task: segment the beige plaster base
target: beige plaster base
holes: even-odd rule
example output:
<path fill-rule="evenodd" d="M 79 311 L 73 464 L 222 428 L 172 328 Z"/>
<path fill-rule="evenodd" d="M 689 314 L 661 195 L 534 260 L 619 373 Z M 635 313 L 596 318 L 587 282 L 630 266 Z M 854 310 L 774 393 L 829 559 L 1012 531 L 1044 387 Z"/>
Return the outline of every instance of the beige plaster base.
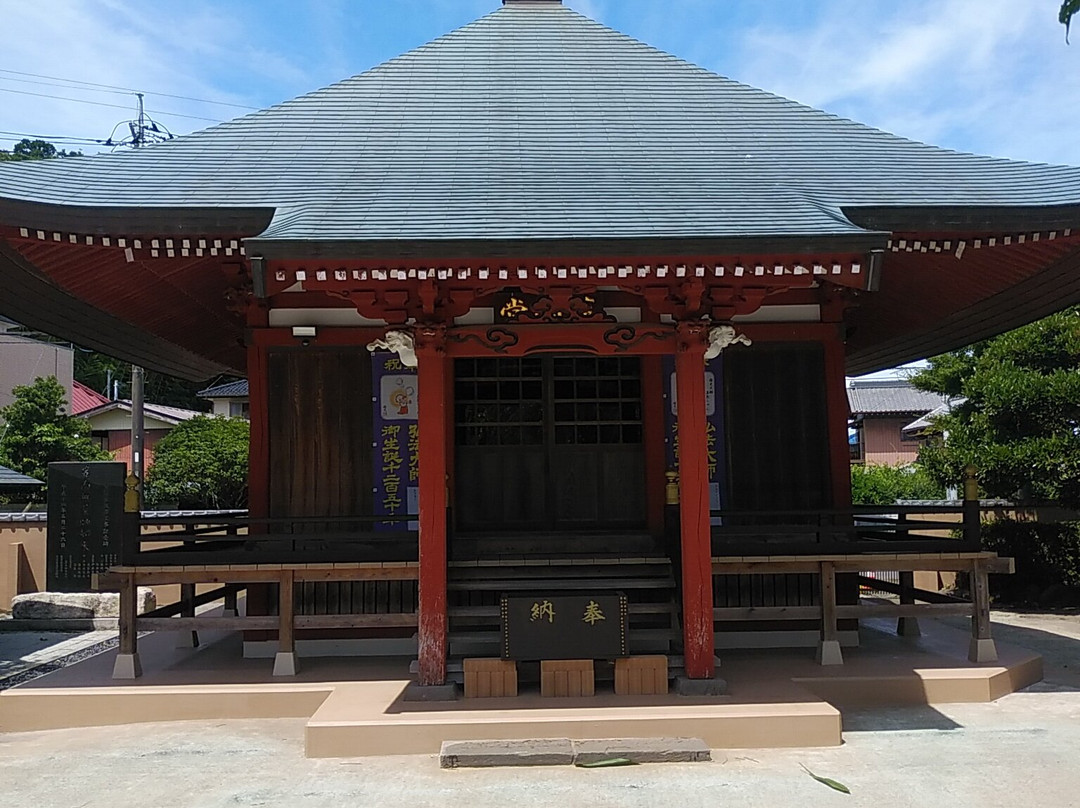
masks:
<path fill-rule="evenodd" d="M 488 699 L 480 710 L 475 700 L 439 705 L 401 701 L 402 683 L 386 682 L 376 689 L 362 685 L 340 685 L 310 718 L 305 734 L 307 756 L 315 758 L 438 752 L 443 740 L 476 740 L 552 738 L 701 737 L 712 748 L 811 747 L 841 744 L 841 713 L 818 698 L 746 705 L 727 698 L 694 700 L 677 697 L 628 697 L 605 693 L 586 698 L 562 698 L 554 708 L 551 700 L 534 694 L 505 699 Z"/>
<path fill-rule="evenodd" d="M 600 682 L 593 698 L 542 699 L 534 686 L 523 685 L 519 697 L 437 703 L 405 702 L 401 696 L 409 681 L 409 658 L 304 658 L 296 676 L 274 676 L 271 660 L 243 658 L 240 634 L 204 632 L 199 649 L 178 649 L 173 635 L 161 632 L 141 638 L 139 648 L 144 676 L 131 682 L 111 679 L 116 652 L 107 652 L 0 693 L 0 731 L 22 731 L 160 721 L 292 717 L 307 718 L 306 745 L 309 757 L 346 757 L 437 752 L 442 741 L 522 738 L 701 737 L 713 748 L 808 747 L 840 745 L 843 709 L 893 705 L 991 701 L 1041 679 L 1041 657 L 999 642 L 999 661 L 988 665 L 967 662 L 967 634 L 926 619 L 921 637 L 896 637 L 894 621 L 878 621 L 863 627 L 861 647 L 844 651 L 844 665 L 818 666 L 810 649 L 728 651 L 721 654 L 721 673 L 730 688 L 724 697 L 615 696 L 610 682 Z"/>

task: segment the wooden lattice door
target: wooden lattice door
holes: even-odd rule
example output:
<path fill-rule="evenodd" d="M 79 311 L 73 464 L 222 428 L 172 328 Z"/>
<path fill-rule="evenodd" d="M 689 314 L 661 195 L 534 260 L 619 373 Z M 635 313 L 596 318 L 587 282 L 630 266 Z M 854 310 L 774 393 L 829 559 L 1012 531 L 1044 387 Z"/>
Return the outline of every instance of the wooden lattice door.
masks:
<path fill-rule="evenodd" d="M 645 520 L 640 361 L 633 357 L 550 356 L 546 357 L 462 359 L 455 366 L 456 465 L 455 506 L 458 531 L 470 532 L 632 529 L 642 528 Z"/>

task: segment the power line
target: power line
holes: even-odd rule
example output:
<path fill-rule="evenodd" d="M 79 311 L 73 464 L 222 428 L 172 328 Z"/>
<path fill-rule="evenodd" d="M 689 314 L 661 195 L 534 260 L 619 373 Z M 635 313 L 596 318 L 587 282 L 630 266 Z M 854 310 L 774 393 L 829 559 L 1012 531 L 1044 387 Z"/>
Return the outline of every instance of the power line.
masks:
<path fill-rule="evenodd" d="M 23 139 L 38 140 L 42 140 L 53 142 L 68 141 L 86 143 L 104 143 L 104 140 L 75 136 L 47 135 L 19 132 L 4 130 L 0 130 L 0 140 L 19 140 Z"/>
<path fill-rule="evenodd" d="M 81 99 L 7 88 L 0 88 L 0 92 L 19 94 L 98 106 L 122 109 L 130 109 L 130 107 L 106 102 Z M 214 123 L 220 123 L 223 119 L 215 118 L 210 118 L 166 111 L 148 110 L 154 114 L 198 120 Z"/>
<path fill-rule="evenodd" d="M 128 93 L 140 92 L 133 88 L 123 87 L 39 74 L 0 68 L 0 73 L 43 79 L 77 85 L 81 85 L 88 88 L 99 88 L 104 91 L 108 91 Z M 147 91 L 142 91 L 145 95 L 149 95 L 231 107 L 255 111 L 260 108 L 247 105 L 212 100 L 172 94 Z M 17 79 L 8 79 L 12 81 L 20 81 Z"/>
<path fill-rule="evenodd" d="M 7 76 L 0 76 L 0 81 L 34 85 L 56 87 L 69 90 L 74 90 L 86 92 L 95 92 L 116 95 L 129 95 L 130 93 L 125 90 L 113 89 L 107 89 L 90 86 L 78 86 L 78 82 L 72 82 L 67 80 L 49 81 L 19 78 Z"/>

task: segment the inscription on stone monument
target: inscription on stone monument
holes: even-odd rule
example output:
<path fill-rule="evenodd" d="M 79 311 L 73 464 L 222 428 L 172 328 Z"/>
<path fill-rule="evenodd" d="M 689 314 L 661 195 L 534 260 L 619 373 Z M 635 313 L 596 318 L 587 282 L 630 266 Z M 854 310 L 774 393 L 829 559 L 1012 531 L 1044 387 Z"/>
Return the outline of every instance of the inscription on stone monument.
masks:
<path fill-rule="evenodd" d="M 76 592 L 89 590 L 93 574 L 105 571 L 118 563 L 122 536 L 126 464 L 114 462 L 96 462 L 86 463 L 66 462 L 50 464 L 48 474 L 48 516 L 46 590 L 56 592 Z"/>

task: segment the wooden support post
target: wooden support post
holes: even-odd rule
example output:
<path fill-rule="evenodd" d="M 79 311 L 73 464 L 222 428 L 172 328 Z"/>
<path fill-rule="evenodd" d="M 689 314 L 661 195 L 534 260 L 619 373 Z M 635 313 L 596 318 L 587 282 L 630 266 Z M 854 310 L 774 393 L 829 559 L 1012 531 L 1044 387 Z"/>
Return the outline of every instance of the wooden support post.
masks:
<path fill-rule="evenodd" d="M 973 562 L 971 574 L 972 603 L 972 636 L 969 648 L 969 661 L 977 663 L 997 661 L 998 657 L 995 644 L 991 634 L 989 585 L 987 569 L 979 560 Z"/>
<path fill-rule="evenodd" d="M 119 620 L 119 650 L 114 664 L 113 679 L 135 679 L 142 675 L 141 665 L 137 649 L 137 614 L 138 606 L 137 589 L 134 573 L 124 573 L 120 589 Z"/>
<path fill-rule="evenodd" d="M 251 521 L 248 530 L 250 536 L 265 534 L 268 526 L 262 521 L 270 516 L 270 479 L 271 457 L 269 417 L 269 349 L 257 340 L 265 332 L 267 311 L 251 306 L 248 325 L 253 329 L 247 352 L 247 366 L 249 389 L 249 426 L 248 508 Z M 248 615 L 269 615 L 272 584 L 255 584 L 247 589 L 246 606 Z"/>
<path fill-rule="evenodd" d="M 914 591 L 914 571 L 899 571 L 900 593 L 900 604 L 911 605 L 915 603 Z M 898 617 L 897 632 L 898 636 L 915 637 L 921 636 L 921 632 L 917 617 Z"/>
<path fill-rule="evenodd" d="M 274 659 L 273 676 L 291 676 L 296 675 L 298 668 L 295 646 L 294 601 L 294 571 L 285 569 L 280 576 L 279 587 L 278 651 Z"/>
<path fill-rule="evenodd" d="M 829 317 L 837 320 L 828 324 L 831 332 L 824 339 L 826 410 L 832 508 L 845 511 L 851 507 L 851 486 L 850 453 L 847 435 L 850 413 L 845 372 L 846 353 L 842 307 L 828 306 Z M 859 598 L 859 587 L 855 575 L 841 574 L 836 582 L 836 602 L 848 605 L 857 605 Z M 852 524 L 850 516 L 832 517 L 832 523 L 839 531 L 832 536 L 835 541 L 850 542 L 855 536 L 846 530 Z"/>
<path fill-rule="evenodd" d="M 222 617 L 238 617 L 237 589 L 228 588 L 224 595 Z"/>
<path fill-rule="evenodd" d="M 899 600 L 902 605 L 911 605 L 915 604 L 914 589 L 914 571 L 899 571 L 899 578 L 900 589 Z M 897 632 L 898 636 L 915 637 L 922 636 L 917 617 L 901 616 L 897 622 Z M 899 514 L 897 521 L 897 534 L 906 531 L 901 540 L 907 540 L 910 536 L 910 523 L 906 514 Z"/>
<path fill-rule="evenodd" d="M 194 601 L 196 593 L 196 584 L 180 584 L 180 595 L 182 604 L 181 617 L 193 618 L 195 614 L 195 608 Z M 198 631 L 179 631 L 176 648 L 197 648 L 199 644 Z"/>
<path fill-rule="evenodd" d="M 710 504 L 708 483 L 705 372 L 705 354 L 708 322 L 679 322 L 676 362 L 677 410 L 679 442 L 679 475 L 683 625 L 685 672 L 689 679 L 712 679 L 715 675 L 712 567 L 711 560 Z"/>
<path fill-rule="evenodd" d="M 247 352 L 247 362 L 249 389 L 249 412 L 250 434 L 249 459 L 249 514 L 254 519 L 265 519 L 269 514 L 269 471 L 270 467 L 269 422 L 268 354 L 264 346 L 250 345 Z"/>
<path fill-rule="evenodd" d="M 835 338 L 824 341 L 827 423 L 832 499 L 832 506 L 837 509 L 845 509 L 851 506 L 851 487 L 850 454 L 847 435 L 850 412 L 847 394 L 845 371 L 845 347 L 838 331 Z M 843 325 L 837 324 L 838 329 Z"/>
<path fill-rule="evenodd" d="M 822 621 L 821 634 L 817 655 L 817 662 L 822 665 L 839 665 L 844 663 L 838 637 L 836 576 L 833 562 L 820 562 L 820 578 Z"/>
<path fill-rule="evenodd" d="M 418 648 L 418 684 L 423 687 L 444 685 L 446 680 L 448 640 L 447 635 L 447 566 L 446 499 L 447 456 L 445 396 L 449 362 L 445 352 L 445 327 L 424 326 L 417 329 L 415 344 L 417 360 L 419 455 L 419 571 Z"/>

